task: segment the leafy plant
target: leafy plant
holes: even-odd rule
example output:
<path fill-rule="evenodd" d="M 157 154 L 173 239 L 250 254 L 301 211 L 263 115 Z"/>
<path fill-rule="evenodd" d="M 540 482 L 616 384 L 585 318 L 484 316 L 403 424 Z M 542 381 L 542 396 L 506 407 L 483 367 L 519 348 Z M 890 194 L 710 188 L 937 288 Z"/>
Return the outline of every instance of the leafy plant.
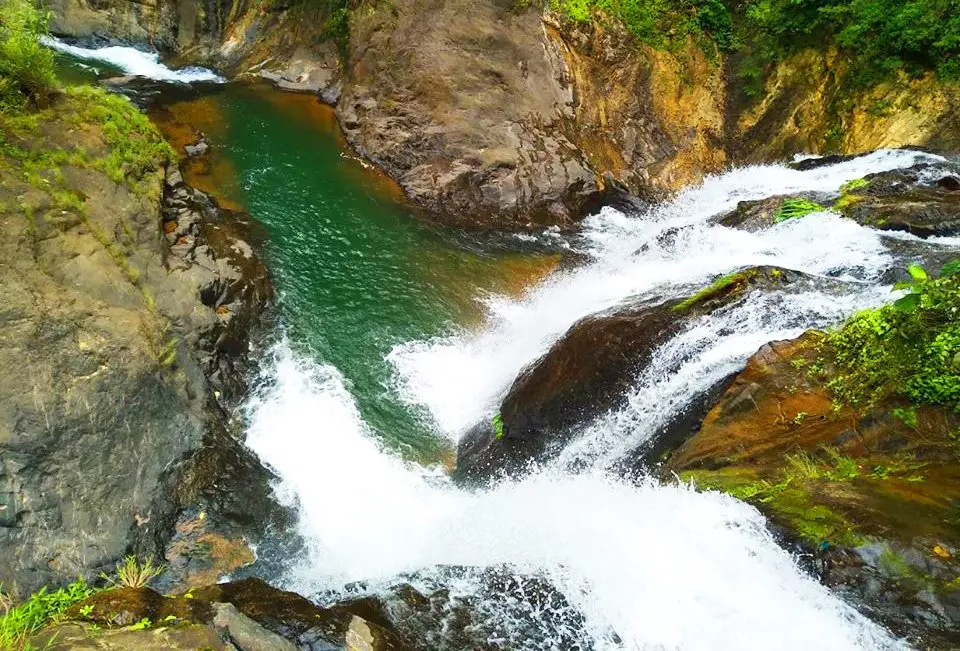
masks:
<path fill-rule="evenodd" d="M 8 609 L 0 620 L 0 649 L 6 649 L 24 651 L 33 651 L 29 639 L 41 628 L 58 619 L 66 609 L 94 594 L 96 589 L 89 587 L 83 577 L 65 587 L 50 593 L 45 586 L 29 597 L 24 603 Z"/>
<path fill-rule="evenodd" d="M 806 199 L 798 198 L 786 198 L 773 216 L 774 223 L 780 223 L 788 220 L 802 217 L 812 213 L 824 211 L 824 207 L 817 203 Z"/>
<path fill-rule="evenodd" d="M 39 39 L 48 33 L 47 26 L 50 14 L 37 8 L 30 0 L 0 0 L 0 112 L 12 113 L 22 109 L 28 101 L 40 105 L 58 84 L 54 71 L 54 53 L 41 43 Z"/>
<path fill-rule="evenodd" d="M 492 421 L 492 425 L 494 432 L 495 436 L 495 440 L 501 440 L 504 436 L 504 427 L 501 413 L 499 412 L 493 416 Z"/>
<path fill-rule="evenodd" d="M 166 568 L 163 564 L 153 565 L 153 558 L 149 557 L 142 563 L 134 556 L 128 554 L 116 567 L 115 572 L 116 578 L 101 573 L 101 578 L 114 585 L 131 588 L 140 588 L 145 587 L 155 578 L 164 572 Z"/>
<path fill-rule="evenodd" d="M 830 333 L 824 344 L 832 353 L 836 366 L 834 377 L 828 384 L 838 402 L 856 407 L 868 407 L 889 396 L 904 396 L 915 405 L 934 404 L 960 409 L 960 308 L 960 261 L 954 261 L 943 268 L 938 278 L 932 278 L 919 266 L 910 266 L 911 281 L 897 285 L 896 289 L 906 289 L 909 293 L 892 304 L 856 314 L 840 328 Z"/>
<path fill-rule="evenodd" d="M 133 631 L 137 631 L 144 630 L 152 626 L 152 621 L 148 618 L 145 617 L 140 620 L 129 627 L 129 630 Z"/>

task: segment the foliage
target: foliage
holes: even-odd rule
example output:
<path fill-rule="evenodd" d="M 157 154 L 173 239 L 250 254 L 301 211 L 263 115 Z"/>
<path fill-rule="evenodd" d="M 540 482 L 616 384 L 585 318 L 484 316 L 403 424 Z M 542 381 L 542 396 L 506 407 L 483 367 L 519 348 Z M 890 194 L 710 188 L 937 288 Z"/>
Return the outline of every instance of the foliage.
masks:
<path fill-rule="evenodd" d="M 101 127 L 104 139 L 109 148 L 109 153 L 96 161 L 95 167 L 106 173 L 114 182 L 121 183 L 129 179 L 139 179 L 147 172 L 158 168 L 165 162 L 177 159 L 176 153 L 146 116 L 125 97 L 91 86 L 79 86 L 69 89 L 68 94 L 78 100 L 82 108 L 75 118 L 78 122 L 93 122 Z"/>
<path fill-rule="evenodd" d="M 792 219 L 803 217 L 809 214 L 825 210 L 825 208 L 816 202 L 801 198 L 786 198 L 774 215 L 774 222 L 778 223 Z"/>
<path fill-rule="evenodd" d="M 54 69 L 54 53 L 39 42 L 39 37 L 47 34 L 48 12 L 37 9 L 30 0 L 0 0 L 0 113 L 14 113 L 24 108 L 27 103 L 41 104 L 57 85 Z"/>
<path fill-rule="evenodd" d="M 163 564 L 154 566 L 152 557 L 148 557 L 142 564 L 135 556 L 127 555 L 115 568 L 116 579 L 105 574 L 101 574 L 101 578 L 114 585 L 131 588 L 139 588 L 146 587 L 155 578 L 164 572 L 166 568 Z"/>
<path fill-rule="evenodd" d="M 916 405 L 935 404 L 960 409 L 960 272 L 960 260 L 945 266 L 938 278 L 930 278 L 918 265 L 910 268 L 911 282 L 898 284 L 896 289 L 907 289 L 909 293 L 891 305 L 858 313 L 827 337 L 825 344 L 833 354 L 837 369 L 828 385 L 838 402 L 856 407 L 868 407 L 889 396 L 903 396 Z"/>
<path fill-rule="evenodd" d="M 960 79 L 960 17 L 955 0 L 750 0 L 745 6 L 743 32 L 748 43 L 753 67 L 772 61 L 805 47 L 837 46 L 845 53 L 853 64 L 856 79 L 864 83 L 873 83 L 901 70 L 911 73 L 934 69 L 944 78 Z"/>
<path fill-rule="evenodd" d="M 631 34 L 641 42 L 657 47 L 667 46 L 672 42 L 680 42 L 688 36 L 711 38 L 721 49 L 730 49 L 734 45 L 732 16 L 727 4 L 720 0 L 553 0 L 553 8 L 572 21 L 583 23 L 593 21 L 601 14 L 620 20 Z"/>
<path fill-rule="evenodd" d="M 95 593 L 96 589 L 89 587 L 84 579 L 81 578 L 65 587 L 50 593 L 45 586 L 28 598 L 24 603 L 12 608 L 0 618 L 0 649 L 16 649 L 24 651 L 30 651 L 32 647 L 29 642 L 29 638 L 45 625 L 56 620 L 70 606 L 85 599 Z"/>
<path fill-rule="evenodd" d="M 498 412 L 493 416 L 492 421 L 492 425 L 494 432 L 495 436 L 495 440 L 499 440 L 503 438 L 504 434 L 504 427 L 501 413 Z"/>

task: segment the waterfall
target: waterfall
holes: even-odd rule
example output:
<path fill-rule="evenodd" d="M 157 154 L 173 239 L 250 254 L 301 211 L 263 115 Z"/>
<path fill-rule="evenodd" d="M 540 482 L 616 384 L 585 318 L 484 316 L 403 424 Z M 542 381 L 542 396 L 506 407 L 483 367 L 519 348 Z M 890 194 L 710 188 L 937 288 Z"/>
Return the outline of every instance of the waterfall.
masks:
<path fill-rule="evenodd" d="M 83 60 L 110 64 L 119 68 L 127 74 L 162 81 L 185 83 L 200 82 L 223 82 L 224 79 L 209 69 L 198 67 L 186 67 L 178 70 L 174 70 L 161 63 L 159 53 L 143 51 L 135 48 L 122 46 L 110 46 L 98 48 L 87 48 L 68 44 L 56 38 L 46 37 L 41 39 L 44 44 L 64 54 Z"/>
<path fill-rule="evenodd" d="M 338 370 L 298 354 L 288 342 L 275 347 L 260 392 L 248 406 L 249 444 L 280 475 L 283 494 L 299 511 L 310 554 L 292 564 L 289 580 L 299 591 L 334 593 L 359 580 L 372 592 L 401 580 L 415 581 L 436 566 L 508 567 L 519 576 L 545 577 L 580 614 L 594 649 L 899 649 L 902 645 L 799 569 L 794 558 L 775 544 L 759 511 L 726 495 L 646 480 L 632 483 L 614 477 L 608 469 L 702 390 L 738 368 L 762 343 L 838 322 L 858 309 L 890 300 L 880 275 L 900 261 L 889 243 L 906 240 L 928 247 L 957 246 L 955 241 L 921 243 L 907 234 L 882 234 L 824 211 L 753 233 L 726 228 L 710 220 L 742 200 L 800 191 L 836 192 L 841 184 L 869 173 L 943 159 L 909 151 L 885 151 L 829 167 L 800 172 L 777 166 L 746 168 L 713 178 L 644 214 L 628 215 L 609 208 L 588 219 L 579 246 L 592 260 L 579 268 L 558 272 L 520 298 L 487 297 L 488 322 L 479 330 L 397 346 L 387 358 L 396 371 L 396 388 L 412 406 L 427 410 L 437 431 L 452 438 L 489 413 L 520 370 L 543 353 L 576 319 L 633 297 L 686 295 L 718 275 L 747 265 L 774 264 L 823 278 L 823 288 L 760 293 L 694 323 L 659 349 L 639 377 L 624 409 L 589 424 L 554 463 L 521 480 L 508 480 L 486 490 L 468 491 L 453 486 L 442 471 L 405 462 L 384 450 L 362 419 Z M 550 628 L 532 636 L 505 603 L 488 600 L 489 611 L 501 613 L 496 634 L 525 648 L 564 649 L 571 647 Z M 524 626 L 547 620 L 541 612 Z M 457 590 L 479 590 L 468 582 Z"/>

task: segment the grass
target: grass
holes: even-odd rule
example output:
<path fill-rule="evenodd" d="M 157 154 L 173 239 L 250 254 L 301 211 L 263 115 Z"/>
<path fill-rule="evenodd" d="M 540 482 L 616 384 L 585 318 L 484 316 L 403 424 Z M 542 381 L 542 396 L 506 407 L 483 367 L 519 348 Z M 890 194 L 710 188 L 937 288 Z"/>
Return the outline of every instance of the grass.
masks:
<path fill-rule="evenodd" d="M 165 564 L 154 565 L 152 556 L 141 562 L 135 556 L 128 555 L 116 566 L 113 577 L 102 573 L 100 578 L 117 587 L 138 588 L 147 587 L 151 581 L 163 573 L 166 569 Z"/>
<path fill-rule="evenodd" d="M 17 113 L 32 105 L 43 105 L 58 86 L 54 70 L 54 53 L 39 42 L 38 37 L 46 34 L 49 12 L 40 10 L 29 0 L 0 0 L 0 113 Z"/>
<path fill-rule="evenodd" d="M 813 213 L 825 211 L 824 207 L 817 203 L 806 199 L 798 198 L 787 198 L 782 201 L 781 205 L 773 216 L 774 223 L 780 223 L 788 220 L 802 217 Z"/>
<path fill-rule="evenodd" d="M 80 578 L 64 588 L 51 592 L 44 588 L 33 594 L 22 604 L 12 607 L 8 606 L 0 621 L 0 649 L 15 651 L 33 651 L 34 647 L 30 644 L 30 638 L 43 627 L 56 622 L 66 609 L 96 593 L 97 589 L 90 587 L 84 579 Z"/>

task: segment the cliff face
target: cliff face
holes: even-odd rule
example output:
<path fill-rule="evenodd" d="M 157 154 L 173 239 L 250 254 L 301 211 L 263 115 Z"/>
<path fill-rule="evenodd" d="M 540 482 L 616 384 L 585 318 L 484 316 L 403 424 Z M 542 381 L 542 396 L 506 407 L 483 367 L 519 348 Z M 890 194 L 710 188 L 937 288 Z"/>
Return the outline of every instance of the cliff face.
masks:
<path fill-rule="evenodd" d="M 574 25 L 551 14 L 496 1 L 437 0 L 364 3 L 349 10 L 349 36 L 338 44 L 328 35 L 328 10 L 320 3 L 243 0 L 212 0 L 199 4 L 179 0 L 129 1 L 52 0 L 55 32 L 73 36 L 98 35 L 150 43 L 174 55 L 174 62 L 210 64 L 233 76 L 263 75 L 285 88 L 317 92 L 336 109 L 349 145 L 384 169 L 435 220 L 456 226 L 520 230 L 550 225 L 571 226 L 613 187 L 647 197 L 662 196 L 735 162 L 768 162 L 800 153 L 854 153 L 887 146 L 922 145 L 944 149 L 958 148 L 958 88 L 929 76 L 858 90 L 850 85 L 844 60 L 833 52 L 803 52 L 775 66 L 759 99 L 747 101 L 722 55 L 707 56 L 691 39 L 683 49 L 666 52 L 643 46 L 614 21 Z"/>
<path fill-rule="evenodd" d="M 758 101 L 731 107 L 729 145 L 738 159 L 757 162 L 786 158 L 798 152 L 854 154 L 886 147 L 924 146 L 939 150 L 960 150 L 960 84 L 942 83 L 931 73 L 919 78 L 904 77 L 869 88 L 859 88 L 850 81 L 847 63 L 837 53 L 808 50 L 789 58 L 774 68 Z"/>
<path fill-rule="evenodd" d="M 25 121 L 0 122 L 4 145 L 0 163 L 0 362 L 6 371 L 0 379 L 0 547 L 0 581 L 25 593 L 41 584 L 87 575 L 111 564 L 130 549 L 161 556 L 179 513 L 199 505 L 216 502 L 216 483 L 232 484 L 212 458 L 230 458 L 254 480 L 245 494 L 269 494 L 268 476 L 226 432 L 225 407 L 241 393 L 248 331 L 271 298 L 267 274 L 245 242 L 229 230 L 229 219 L 204 197 L 184 187 L 177 171 L 162 168 L 165 147 L 145 119 L 125 100 L 88 90 L 70 91 L 47 110 Z"/>

